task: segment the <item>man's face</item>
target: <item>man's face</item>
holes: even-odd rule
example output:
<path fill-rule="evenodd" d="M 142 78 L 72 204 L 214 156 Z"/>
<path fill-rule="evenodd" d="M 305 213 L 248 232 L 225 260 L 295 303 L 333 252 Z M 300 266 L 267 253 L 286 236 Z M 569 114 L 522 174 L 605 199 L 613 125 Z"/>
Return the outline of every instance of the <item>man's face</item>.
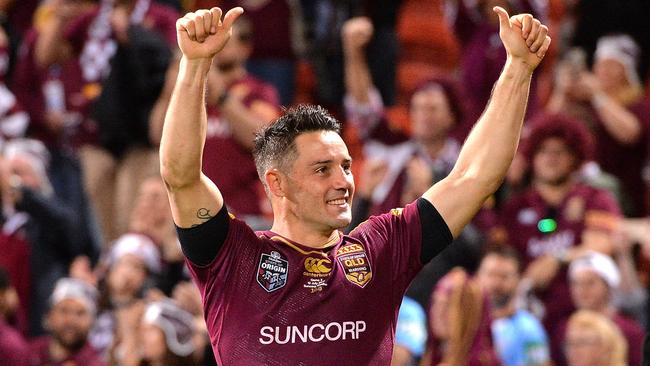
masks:
<path fill-rule="evenodd" d="M 570 289 L 572 298 L 575 306 L 579 309 L 584 309 L 598 311 L 602 310 L 609 302 L 609 289 L 604 280 L 591 270 L 580 270 L 574 274 L 573 278 L 570 279 Z"/>
<path fill-rule="evenodd" d="M 567 144 L 561 139 L 554 136 L 543 141 L 533 156 L 533 167 L 534 179 L 539 182 L 552 185 L 557 185 L 565 183 L 568 180 L 575 169 L 576 159 L 573 153 Z"/>
<path fill-rule="evenodd" d="M 519 275 L 516 261 L 512 259 L 497 255 L 492 254 L 485 257 L 482 261 L 479 268 L 477 279 L 482 289 L 486 292 L 490 299 L 492 304 L 496 308 L 501 308 L 508 305 L 516 290 L 519 280 Z"/>
<path fill-rule="evenodd" d="M 53 338 L 64 347 L 69 350 L 78 350 L 85 344 L 88 333 L 93 323 L 93 316 L 84 304 L 80 301 L 76 299 L 64 299 L 53 306 L 48 315 L 47 322 L 49 330 Z"/>
<path fill-rule="evenodd" d="M 629 84 L 624 66 L 619 61 L 611 59 L 602 59 L 596 61 L 593 67 L 593 70 L 596 77 L 605 91 L 612 91 Z"/>
<path fill-rule="evenodd" d="M 410 116 L 412 124 L 412 132 L 414 137 L 419 140 L 428 141 L 446 136 L 455 123 L 454 118 L 447 98 L 442 88 L 433 86 L 420 91 L 414 94 L 411 100 L 410 112 Z"/>
<path fill-rule="evenodd" d="M 125 297 L 136 297 L 144 285 L 147 278 L 147 270 L 143 261 L 135 255 L 127 254 L 117 260 L 110 268 L 107 279 L 108 285 L 111 295 Z"/>
<path fill-rule="evenodd" d="M 318 231 L 325 232 L 345 227 L 351 222 L 351 203 L 354 192 L 354 182 L 351 170 L 351 159 L 346 146 L 341 137 L 333 131 L 317 131 L 301 134 L 295 139 L 296 155 L 295 160 L 289 163 L 287 168 L 290 172 L 286 176 L 284 188 L 289 210 L 289 214 Z"/>

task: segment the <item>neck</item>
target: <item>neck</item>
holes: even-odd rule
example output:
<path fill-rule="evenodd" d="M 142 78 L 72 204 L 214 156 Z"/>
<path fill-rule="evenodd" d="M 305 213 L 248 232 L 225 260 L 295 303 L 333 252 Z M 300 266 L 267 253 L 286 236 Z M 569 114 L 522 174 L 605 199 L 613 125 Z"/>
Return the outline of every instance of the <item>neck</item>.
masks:
<path fill-rule="evenodd" d="M 617 313 L 615 308 L 609 304 L 602 304 L 598 306 L 597 306 L 593 309 L 592 310 L 608 317 L 609 318 L 613 317 Z"/>
<path fill-rule="evenodd" d="M 321 249 L 329 245 L 331 242 L 339 237 L 339 231 L 334 229 L 317 230 L 310 228 L 303 224 L 297 224 L 289 219 L 285 216 L 276 216 L 271 231 L 300 244 L 315 249 Z"/>
<path fill-rule="evenodd" d="M 66 348 L 53 338 L 52 338 L 49 344 L 49 351 L 50 359 L 55 362 L 63 360 L 69 356 L 69 352 Z"/>
<path fill-rule="evenodd" d="M 430 140 L 419 140 L 418 143 L 424 150 L 432 160 L 437 159 L 439 155 L 445 146 L 447 140 L 446 135 L 444 136 L 437 137 Z"/>
<path fill-rule="evenodd" d="M 507 305 L 502 307 L 496 308 L 497 307 L 492 308 L 492 315 L 494 319 L 498 319 L 505 318 L 512 316 L 516 311 L 516 310 L 513 304 L 513 301 L 510 301 Z"/>
<path fill-rule="evenodd" d="M 574 183 L 572 179 L 567 179 L 566 181 L 558 184 L 552 184 L 535 180 L 533 184 L 534 187 L 539 193 L 546 203 L 555 206 L 559 205 L 573 187 Z"/>

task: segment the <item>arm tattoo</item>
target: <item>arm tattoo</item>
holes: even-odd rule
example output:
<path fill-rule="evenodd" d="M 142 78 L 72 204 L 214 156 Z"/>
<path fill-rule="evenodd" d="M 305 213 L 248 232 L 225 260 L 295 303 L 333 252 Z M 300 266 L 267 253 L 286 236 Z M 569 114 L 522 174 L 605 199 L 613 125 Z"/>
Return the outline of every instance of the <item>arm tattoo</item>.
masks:
<path fill-rule="evenodd" d="M 206 221 L 212 218 L 215 215 L 211 215 L 209 210 L 205 208 L 200 208 L 197 212 L 197 218 L 201 219 Z"/>

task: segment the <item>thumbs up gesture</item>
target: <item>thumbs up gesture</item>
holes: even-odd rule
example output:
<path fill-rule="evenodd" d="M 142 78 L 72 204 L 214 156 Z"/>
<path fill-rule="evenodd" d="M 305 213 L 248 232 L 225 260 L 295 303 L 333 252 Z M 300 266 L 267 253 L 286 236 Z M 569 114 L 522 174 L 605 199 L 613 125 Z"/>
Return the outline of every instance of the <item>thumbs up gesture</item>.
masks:
<path fill-rule="evenodd" d="M 186 14 L 183 18 L 178 19 L 176 25 L 178 45 L 186 59 L 192 59 L 211 58 L 223 48 L 230 38 L 234 21 L 243 13 L 243 8 L 237 7 L 229 10 L 224 17 L 222 22 L 222 9 L 215 7 L 209 10 L 198 10 L 194 12 Z"/>
<path fill-rule="evenodd" d="M 493 8 L 494 12 L 499 16 L 500 31 L 499 35 L 507 51 L 508 58 L 517 59 L 522 61 L 529 66 L 531 71 L 535 69 L 544 57 L 550 45 L 551 39 L 548 35 L 548 28 L 530 14 L 520 14 L 510 17 L 506 10 L 498 6 Z"/>

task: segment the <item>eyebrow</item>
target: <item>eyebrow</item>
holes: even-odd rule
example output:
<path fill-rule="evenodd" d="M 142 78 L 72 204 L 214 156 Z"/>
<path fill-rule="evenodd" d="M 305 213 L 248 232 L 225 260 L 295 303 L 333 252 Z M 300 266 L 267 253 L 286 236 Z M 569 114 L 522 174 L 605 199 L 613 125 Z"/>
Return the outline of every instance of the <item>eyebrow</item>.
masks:
<path fill-rule="evenodd" d="M 327 159 L 329 160 L 322 160 L 314 162 L 309 166 L 313 166 L 318 165 L 325 164 L 323 165 L 330 164 L 334 161 L 331 159 Z M 345 163 L 352 163 L 352 158 L 346 158 L 342 161 Z"/>

